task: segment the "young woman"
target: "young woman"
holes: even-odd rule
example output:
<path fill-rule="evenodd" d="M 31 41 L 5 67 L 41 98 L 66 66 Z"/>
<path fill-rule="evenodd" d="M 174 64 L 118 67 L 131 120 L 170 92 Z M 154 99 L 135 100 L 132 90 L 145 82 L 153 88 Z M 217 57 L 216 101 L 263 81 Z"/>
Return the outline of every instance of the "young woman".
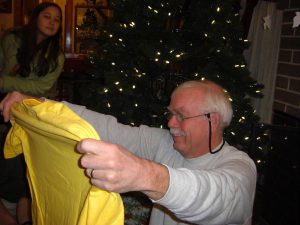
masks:
<path fill-rule="evenodd" d="M 0 92 L 4 93 L 15 90 L 26 93 L 30 93 L 36 96 L 45 96 L 53 86 L 62 71 L 64 62 L 64 56 L 60 47 L 60 43 L 62 18 L 62 12 L 59 6 L 52 2 L 43 2 L 36 7 L 31 16 L 28 24 L 20 28 L 15 28 L 7 32 L 2 39 L 0 49 L 3 58 L 2 67 L 0 74 Z"/>
<path fill-rule="evenodd" d="M 32 13 L 29 23 L 20 28 L 14 28 L 8 31 L 3 37 L 0 43 L 0 101 L 1 99 L 1 93 L 9 92 L 14 90 L 31 94 L 35 96 L 51 97 L 51 89 L 54 85 L 62 71 L 64 62 L 64 56 L 60 46 L 62 15 L 61 8 L 56 4 L 52 2 L 43 2 L 36 7 Z M 0 146 L 0 224 L 8 225 L 15 224 L 27 225 L 31 224 L 30 203 L 30 196 L 27 190 L 27 183 L 25 173 L 24 159 L 20 156 L 10 159 L 3 159 L 2 146 Z M 0 120 L 0 126 L 8 128 L 8 125 L 1 124 Z M 4 135 L 1 135 L 1 139 L 4 141 Z"/>

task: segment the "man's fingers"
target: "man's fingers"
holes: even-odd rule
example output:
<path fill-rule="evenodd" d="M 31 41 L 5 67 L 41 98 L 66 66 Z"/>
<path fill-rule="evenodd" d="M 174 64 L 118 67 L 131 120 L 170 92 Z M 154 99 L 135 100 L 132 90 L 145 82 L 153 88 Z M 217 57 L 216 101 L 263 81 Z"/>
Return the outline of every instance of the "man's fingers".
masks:
<path fill-rule="evenodd" d="M 99 147 L 100 143 L 99 142 L 101 141 L 97 140 L 88 138 L 86 139 L 85 139 L 81 141 L 77 144 L 77 150 L 81 153 L 86 153 L 97 154 L 99 151 Z"/>
<path fill-rule="evenodd" d="M 107 148 L 114 146 L 110 143 L 108 143 L 104 141 L 88 138 L 81 141 L 77 144 L 77 150 L 81 153 L 88 153 L 97 155 L 106 151 Z"/>
<path fill-rule="evenodd" d="M 10 110 L 12 106 L 15 102 L 18 102 L 22 100 L 28 96 L 23 95 L 20 93 L 16 91 L 15 91 L 6 95 L 4 99 L 1 101 L 0 106 L 0 110 L 3 116 L 5 122 L 8 122 L 10 118 Z"/>
<path fill-rule="evenodd" d="M 112 145 L 112 144 L 106 142 L 93 139 L 84 139 L 77 144 L 77 148 L 78 152 L 82 153 L 83 155 L 80 160 L 81 165 L 85 168 L 101 168 L 105 167 L 109 157 L 109 153 L 113 150 L 107 151 L 108 147 Z"/>
<path fill-rule="evenodd" d="M 10 107 L 9 105 L 10 103 L 8 99 L 10 98 L 8 97 L 12 94 L 7 94 L 1 102 L 0 106 L 0 110 L 5 122 L 8 122 L 9 121 Z"/>

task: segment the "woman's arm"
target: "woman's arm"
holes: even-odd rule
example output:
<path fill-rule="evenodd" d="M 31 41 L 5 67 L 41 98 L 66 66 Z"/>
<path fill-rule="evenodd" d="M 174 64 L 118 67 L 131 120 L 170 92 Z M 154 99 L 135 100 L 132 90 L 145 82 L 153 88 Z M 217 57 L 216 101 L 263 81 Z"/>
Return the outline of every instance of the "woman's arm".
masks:
<path fill-rule="evenodd" d="M 28 77 L 9 76 L 4 75 L 2 78 L 2 86 L 1 83 L 1 79 L 0 82 L 0 89 L 4 92 L 8 92 L 16 90 L 21 92 L 23 93 L 27 93 L 33 95 L 42 95 L 52 88 L 52 87 L 57 80 L 63 69 L 64 63 L 64 56 L 61 52 L 58 59 L 58 64 L 57 68 L 53 71 L 45 75 L 46 76 L 39 77 L 35 74 L 31 73 Z"/>

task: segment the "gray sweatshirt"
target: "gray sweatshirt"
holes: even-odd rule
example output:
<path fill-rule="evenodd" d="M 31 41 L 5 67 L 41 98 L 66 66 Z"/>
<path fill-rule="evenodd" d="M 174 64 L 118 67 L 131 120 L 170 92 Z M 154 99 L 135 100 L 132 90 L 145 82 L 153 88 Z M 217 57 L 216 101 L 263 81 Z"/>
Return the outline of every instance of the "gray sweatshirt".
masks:
<path fill-rule="evenodd" d="M 169 171 L 170 178 L 169 187 L 164 197 L 154 202 L 154 206 L 151 214 L 150 225 L 174 225 L 195 224 L 212 225 L 239 224 L 250 225 L 256 185 L 256 168 L 254 163 L 246 153 L 240 151 L 226 143 L 220 152 L 213 154 L 208 153 L 197 158 L 189 159 L 184 158 L 178 151 L 173 148 L 173 140 L 168 130 L 157 128 L 153 128 L 146 126 L 133 127 L 116 122 L 116 118 L 89 110 L 82 106 L 73 105 L 66 102 L 64 103 L 68 106 L 80 116 L 91 124 L 99 134 L 102 140 L 121 145 L 138 156 L 166 165 Z"/>

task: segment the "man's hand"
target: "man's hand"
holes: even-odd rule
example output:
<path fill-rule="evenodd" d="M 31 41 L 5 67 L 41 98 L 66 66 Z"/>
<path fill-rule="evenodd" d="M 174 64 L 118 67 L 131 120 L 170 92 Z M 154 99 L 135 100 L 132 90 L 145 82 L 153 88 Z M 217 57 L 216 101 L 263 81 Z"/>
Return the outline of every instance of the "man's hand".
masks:
<path fill-rule="evenodd" d="M 10 118 L 10 109 L 15 102 L 18 102 L 24 100 L 22 99 L 30 98 L 30 96 L 24 95 L 19 92 L 15 91 L 14 92 L 8 93 L 1 102 L 0 105 L 0 110 L 1 114 L 3 117 L 5 122 L 8 122 Z"/>
<path fill-rule="evenodd" d="M 121 193 L 132 191 L 140 191 L 144 193 L 154 200 L 157 200 L 163 197 L 168 188 L 169 182 L 169 176 L 167 168 L 164 166 L 151 161 L 140 158 L 136 156 L 121 146 L 101 141 L 90 139 L 86 139 L 78 143 L 77 148 L 78 151 L 83 154 L 80 161 L 81 165 L 85 168 L 87 176 L 91 177 L 91 183 L 100 188 L 109 191 Z"/>

